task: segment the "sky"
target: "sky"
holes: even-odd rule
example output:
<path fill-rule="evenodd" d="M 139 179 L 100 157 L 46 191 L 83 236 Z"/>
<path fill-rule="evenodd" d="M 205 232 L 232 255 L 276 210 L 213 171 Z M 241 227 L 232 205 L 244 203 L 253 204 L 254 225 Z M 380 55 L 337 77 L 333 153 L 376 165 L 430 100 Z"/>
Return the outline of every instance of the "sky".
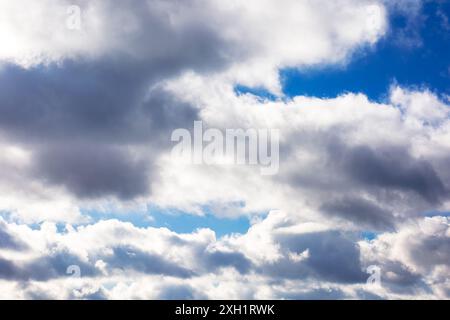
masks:
<path fill-rule="evenodd" d="M 0 293 L 0 299 L 450 299 L 450 2 L 443 0 L 249 0 L 245 1 L 193 0 L 186 1 L 166 0 L 88 1 L 84 0 L 0 0 Z M 279 131 L 279 168 L 274 175 L 262 175 L 259 165 L 194 162 L 174 153 L 173 133 L 180 128 L 193 135 L 194 120 L 219 133 L 234 129 Z"/>

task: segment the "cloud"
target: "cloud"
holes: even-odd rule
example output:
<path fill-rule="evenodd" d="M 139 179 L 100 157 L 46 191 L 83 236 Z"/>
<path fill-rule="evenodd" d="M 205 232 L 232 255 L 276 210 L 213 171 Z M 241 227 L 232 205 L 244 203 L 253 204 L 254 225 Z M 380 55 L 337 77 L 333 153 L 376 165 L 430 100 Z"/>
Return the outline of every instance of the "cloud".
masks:
<path fill-rule="evenodd" d="M 40 150 L 36 160 L 35 169 L 36 175 L 43 176 L 46 182 L 55 185 L 64 185 L 77 196 L 81 198 L 96 198 L 113 195 L 121 199 L 129 199 L 149 192 L 149 177 L 147 176 L 148 164 L 141 160 L 134 160 L 130 154 L 124 150 L 108 146 L 101 147 L 94 145 L 73 144 L 69 146 L 65 145 L 60 145 L 54 146 Z"/>
<path fill-rule="evenodd" d="M 320 281 L 326 281 L 340 283 L 356 283 L 365 281 L 366 277 L 360 265 L 359 250 L 353 241 L 344 234 L 325 225 L 312 225 L 299 223 L 294 219 L 281 212 L 271 212 L 267 218 L 259 223 L 254 224 L 246 234 L 242 236 L 232 237 L 228 240 L 234 249 L 244 251 L 248 256 L 252 257 L 259 269 L 259 274 L 268 274 L 272 277 L 282 279 L 316 279 Z M 302 259 L 293 259 L 294 254 L 301 255 Z M 333 265 L 329 265 L 329 261 L 333 261 Z M 258 241 L 262 244 L 257 246 Z M 265 239 L 264 243 L 261 239 Z"/>
<path fill-rule="evenodd" d="M 26 248 L 26 245 L 19 239 L 10 233 L 8 229 L 9 229 L 7 223 L 0 219 L 0 248 L 5 249 L 18 250 L 22 250 Z"/>
<path fill-rule="evenodd" d="M 345 155 L 343 160 L 347 173 L 358 182 L 364 185 L 381 187 L 388 189 L 413 191 L 431 203 L 437 203 L 448 194 L 445 187 L 431 165 L 427 161 L 413 159 L 406 153 L 402 150 L 372 150 L 368 147 L 356 147 Z"/>
<path fill-rule="evenodd" d="M 190 271 L 166 261 L 161 256 L 146 253 L 131 247 L 121 247 L 119 246 L 112 248 L 112 257 L 105 257 L 103 261 L 113 268 L 118 268 L 126 270 L 129 269 L 147 274 L 154 274 L 180 277 L 182 278 L 192 276 Z"/>
<path fill-rule="evenodd" d="M 416 217 L 424 212 L 434 210 L 447 210 L 449 201 L 448 143 L 449 121 L 449 105 L 429 91 L 412 91 L 394 86 L 387 101 L 383 103 L 370 101 L 362 94 L 345 94 L 336 98 L 322 99 L 310 97 L 295 97 L 290 100 L 263 101 L 249 94 L 237 96 L 230 87 L 224 88 L 210 78 L 207 84 L 203 79 L 190 75 L 185 79 L 171 84 L 170 90 L 186 98 L 189 103 L 200 106 L 202 120 L 210 126 L 223 129 L 230 128 L 280 128 L 280 172 L 272 177 L 262 177 L 255 167 L 192 166 L 188 163 L 161 156 L 161 179 L 154 185 L 155 189 L 152 200 L 163 206 L 175 206 L 191 212 L 199 212 L 203 203 L 215 203 L 219 207 L 231 203 L 243 204 L 232 212 L 235 216 L 269 211 L 276 208 L 312 221 L 331 219 L 345 228 L 355 228 L 363 231 L 368 229 L 385 231 L 392 230 L 405 219 Z M 210 102 L 217 99 L 229 106 L 226 110 Z"/>
<path fill-rule="evenodd" d="M 0 103 L 3 116 L 0 122 L 0 134 L 8 143 L 5 148 L 17 150 L 15 157 L 22 157 L 21 166 L 14 165 L 15 176 L 2 180 L 10 186 L 13 179 L 18 186 L 10 188 L 9 192 L 29 187 L 30 179 L 42 185 L 39 189 L 50 187 L 63 189 L 67 195 L 58 199 L 70 197 L 81 199 L 119 198 L 125 201 L 150 194 L 150 180 L 158 178 L 153 172 L 153 163 L 158 154 L 170 147 L 168 143 L 171 131 L 176 128 L 186 126 L 197 118 L 197 110 L 192 106 L 179 102 L 160 87 L 149 88 L 148 72 L 111 62 L 103 62 L 96 64 L 72 63 L 63 68 L 55 67 L 26 70 L 10 66 L 0 74 Z M 22 203 L 15 209 L 30 216 Z M 71 80 L 73 73 L 77 76 Z"/>
<path fill-rule="evenodd" d="M 377 204 L 365 199 L 359 198 L 341 198 L 329 202 L 325 202 L 320 209 L 322 210 L 331 216 L 340 216 L 346 219 L 356 221 L 362 224 L 369 229 L 385 229 L 393 229 L 394 225 L 392 222 L 392 216 L 390 212 L 378 206 Z"/>
<path fill-rule="evenodd" d="M 363 255 L 368 263 L 375 263 L 380 266 L 383 271 L 382 281 L 384 285 L 394 292 L 413 295 L 420 290 L 439 298 L 448 297 L 449 282 L 448 277 L 448 266 L 449 222 L 447 217 L 434 216 L 422 219 L 414 223 L 410 223 L 397 232 L 384 234 L 369 242 L 360 243 Z"/>
<path fill-rule="evenodd" d="M 225 3 L 217 0 L 194 0 L 182 3 L 172 0 L 128 1 L 117 5 L 114 1 L 104 0 L 95 2 L 81 1 L 62 1 L 46 0 L 38 4 L 28 0 L 20 0 L 13 4 L 2 1 L 1 6 L 3 31 L 0 35 L 3 44 L 0 53 L 0 59 L 28 67 L 43 63 L 60 62 L 70 59 L 97 59 L 112 55 L 130 57 L 155 63 L 164 68 L 190 68 L 206 70 L 226 64 L 230 67 L 226 72 L 230 77 L 249 85 L 265 85 L 274 90 L 279 90 L 277 69 L 282 67 L 340 62 L 359 45 L 372 44 L 386 31 L 386 13 L 382 2 L 345 0 L 335 4 L 324 1 L 315 2 L 286 0 L 276 2 L 268 0 Z M 70 5 L 79 5 L 81 14 L 81 31 L 75 31 L 65 26 L 72 15 L 66 12 Z M 27 7 L 27 12 L 21 11 L 22 7 Z"/>
<path fill-rule="evenodd" d="M 336 5 L 287 0 L 280 2 L 267 1 L 226 3 L 214 0 L 195 0 L 184 3 L 177 1 L 128 1 L 118 5 L 111 0 L 73 2 L 48 0 L 38 3 L 21 0 L 13 3 L 0 1 L 2 24 L 0 58 L 0 141 L 6 141 L 5 148 L 13 148 L 23 153 L 20 167 L 10 160 L 13 171 L 0 181 L 4 197 L 0 201 L 0 207 L 22 221 L 83 221 L 81 211 L 93 207 L 105 207 L 116 200 L 121 203 L 148 202 L 160 178 L 159 160 L 171 146 L 169 140 L 171 131 L 176 128 L 185 128 L 201 117 L 198 103 L 187 103 L 184 98 L 167 89 L 168 83 L 191 71 L 205 79 L 216 76 L 224 84 L 262 85 L 279 92 L 278 68 L 298 67 L 322 64 L 344 63 L 356 48 L 375 43 L 386 31 L 385 7 L 379 2 L 346 0 Z M 67 29 L 68 5 L 78 5 L 81 10 L 81 30 Z M 25 196 L 18 190 L 26 190 Z"/>
<path fill-rule="evenodd" d="M 83 298 L 115 298 L 136 299 L 159 298 L 169 299 L 184 298 L 294 298 L 303 299 L 340 298 L 447 297 L 448 281 L 440 281 L 448 276 L 447 255 L 449 222 L 446 217 L 423 218 L 392 233 L 383 233 L 370 241 L 360 240 L 351 233 L 341 231 L 329 227 L 300 222 L 283 212 L 271 212 L 266 218 L 253 224 L 247 233 L 217 239 L 213 231 L 205 229 L 188 234 L 178 234 L 163 228 L 139 228 L 127 223 L 109 220 L 75 228 L 67 226 L 65 231 L 59 231 L 48 224 L 34 230 L 25 225 L 7 224 L 17 238 L 28 239 L 27 246 L 34 249 L 22 253 L 20 257 L 9 254 L 3 247 L 0 251 L 3 287 L 8 288 L 10 283 L 20 283 L 22 297 Z M 373 264 L 381 266 L 382 287 L 372 287 L 366 284 L 366 267 Z M 81 278 L 72 278 L 66 272 L 67 267 L 74 264 L 80 266 Z M 292 259 L 292 252 L 306 252 L 301 259 Z M 268 242 L 261 246 L 254 239 L 265 237 Z M 416 254 L 427 251 L 427 256 Z"/>

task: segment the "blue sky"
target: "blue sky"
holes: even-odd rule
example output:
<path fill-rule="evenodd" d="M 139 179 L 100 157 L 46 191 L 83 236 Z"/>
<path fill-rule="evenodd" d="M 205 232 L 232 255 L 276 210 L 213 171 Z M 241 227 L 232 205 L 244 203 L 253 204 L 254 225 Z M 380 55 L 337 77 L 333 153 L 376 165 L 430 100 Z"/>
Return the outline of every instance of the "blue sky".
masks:
<path fill-rule="evenodd" d="M 147 211 L 136 212 L 116 213 L 110 212 L 104 213 L 96 211 L 85 211 L 84 213 L 89 216 L 95 221 L 111 219 L 115 219 L 126 222 L 130 222 L 139 227 L 156 227 L 167 228 L 178 233 L 190 233 L 194 232 L 198 229 L 204 228 L 208 228 L 215 231 L 216 235 L 220 237 L 234 233 L 245 234 L 250 226 L 250 220 L 246 217 L 231 217 L 225 218 L 216 216 L 213 211 L 207 207 L 202 208 L 202 215 L 174 209 L 166 209 L 153 206 L 149 206 Z"/>
<path fill-rule="evenodd" d="M 398 85 L 407 87 L 426 88 L 441 95 L 450 94 L 450 63 L 449 59 L 450 41 L 449 23 L 445 18 L 445 13 L 450 12 L 450 3 L 443 1 L 426 1 L 420 16 L 409 22 L 408 12 L 394 11 L 389 15 L 390 25 L 390 30 L 383 38 L 372 47 L 363 47 L 356 50 L 348 61 L 342 65 L 320 66 L 307 67 L 302 70 L 295 68 L 289 68 L 279 71 L 282 79 L 283 93 L 288 97 L 292 97 L 302 95 L 325 98 L 333 98 L 346 92 L 365 93 L 372 101 L 385 101 L 392 85 Z M 269 99 L 276 99 L 266 89 L 237 86 L 236 91 L 240 93 L 248 92 Z"/>
<path fill-rule="evenodd" d="M 384 101 L 392 84 L 397 84 L 401 86 L 421 88 L 425 87 L 440 94 L 450 94 L 450 63 L 449 59 L 450 45 L 449 21 L 443 20 L 442 12 L 450 12 L 450 3 L 444 1 L 440 3 L 432 2 L 425 2 L 422 19 L 414 24 L 415 31 L 405 29 L 407 25 L 407 17 L 403 14 L 395 12 L 390 17 L 390 33 L 372 48 L 363 48 L 355 53 L 349 63 L 341 67 L 337 66 L 313 68 L 303 71 L 289 69 L 281 71 L 284 93 L 289 96 L 304 95 L 328 98 L 334 97 L 345 92 L 365 93 L 373 101 Z M 412 43 L 398 40 L 399 34 L 409 37 Z"/>

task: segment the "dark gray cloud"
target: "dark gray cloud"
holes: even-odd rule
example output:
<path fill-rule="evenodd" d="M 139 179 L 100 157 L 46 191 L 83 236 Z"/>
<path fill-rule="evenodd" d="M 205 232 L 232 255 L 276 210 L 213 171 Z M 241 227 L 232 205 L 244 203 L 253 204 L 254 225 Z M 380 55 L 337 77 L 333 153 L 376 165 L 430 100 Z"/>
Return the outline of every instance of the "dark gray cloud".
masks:
<path fill-rule="evenodd" d="M 420 273 L 412 271 L 409 267 L 398 261 L 378 261 L 372 261 L 372 263 L 380 268 L 381 273 L 380 275 L 381 285 L 389 290 L 390 292 L 400 294 L 408 294 L 413 295 L 417 292 L 424 291 L 430 293 L 430 286 L 426 284 L 423 277 Z"/>
<path fill-rule="evenodd" d="M 430 266 L 443 265 L 448 265 L 450 262 L 450 237 L 433 236 L 425 239 L 416 245 L 412 251 L 411 249 L 411 256 L 415 261 L 419 265 L 429 268 Z"/>
<path fill-rule="evenodd" d="M 22 250 L 26 249 L 27 245 L 20 239 L 9 232 L 8 229 L 7 225 L 4 221 L 0 220 L 0 249 Z"/>
<path fill-rule="evenodd" d="M 92 265 L 83 261 L 79 258 L 65 251 L 59 251 L 61 252 L 52 253 L 48 255 L 42 255 L 41 257 L 22 263 L 18 261 L 12 261 L 0 258 L 0 278 L 11 280 L 24 281 L 36 280 L 37 281 L 44 281 L 57 278 L 66 277 L 70 277 L 67 273 L 67 268 L 72 265 L 80 266 L 81 274 L 82 276 L 91 277 L 99 274 L 99 271 Z"/>
<path fill-rule="evenodd" d="M 326 216 L 357 222 L 356 226 L 382 231 L 392 231 L 399 222 L 405 217 L 412 217 L 426 211 L 435 210 L 450 197 L 449 186 L 445 184 L 448 179 L 448 159 L 428 159 L 414 157 L 409 150 L 409 145 L 400 146 L 388 143 L 382 146 L 374 147 L 364 145 L 350 146 L 342 137 L 343 128 L 334 128 L 333 134 L 325 132 L 304 133 L 295 137 L 295 144 L 288 148 L 281 149 L 281 158 L 280 163 L 292 161 L 291 157 L 298 149 L 318 156 L 321 160 L 309 165 L 308 170 L 297 170 L 292 167 L 285 168 L 281 165 L 278 179 L 296 189 L 299 193 L 308 195 L 309 204 L 314 206 Z"/>
<path fill-rule="evenodd" d="M 190 120 L 196 117 L 195 109 L 172 98 L 168 92 L 151 86 L 157 83 L 160 76 L 173 74 L 169 71 L 160 73 L 150 67 L 124 58 L 93 62 L 67 62 L 62 65 L 54 65 L 26 70 L 13 66 L 7 66 L 0 74 L 0 111 L 2 115 L 0 122 L 0 130 L 12 139 L 18 141 L 25 141 L 30 144 L 46 144 L 55 142 L 94 141 L 98 144 L 104 143 L 125 144 L 145 143 L 156 141 L 170 129 L 175 128 L 188 118 Z"/>
<path fill-rule="evenodd" d="M 172 276 L 182 278 L 188 278 L 193 276 L 194 272 L 165 259 L 159 255 L 151 254 L 129 246 L 123 246 L 121 247 L 114 247 L 112 255 L 103 257 L 103 259 L 111 269 L 120 269 L 128 271 L 132 271 L 141 272 L 147 274 L 159 274 Z"/>
<path fill-rule="evenodd" d="M 232 267 L 242 274 L 248 273 L 252 269 L 252 264 L 250 260 L 245 257 L 242 253 L 236 252 L 226 252 L 217 251 L 213 252 L 208 252 L 204 253 L 203 257 L 199 257 L 203 263 L 207 271 L 215 271 L 219 268 L 224 267 Z"/>
<path fill-rule="evenodd" d="M 277 279 L 285 279 L 298 280 L 313 279 L 338 283 L 364 283 L 369 275 L 363 272 L 363 268 L 360 263 L 360 252 L 358 247 L 354 241 L 338 231 L 326 231 L 324 232 L 318 232 L 302 234 L 279 234 L 274 239 L 275 243 L 280 247 L 284 256 L 275 262 L 269 263 L 256 267 L 258 273 L 266 274 Z M 290 259 L 289 254 L 294 253 L 299 254 L 304 252 L 308 249 L 308 256 L 298 261 Z"/>
<path fill-rule="evenodd" d="M 182 278 L 188 278 L 194 276 L 194 272 L 167 260 L 161 256 L 156 254 L 151 254 L 130 246 L 112 247 L 112 254 L 108 255 L 93 256 L 91 261 L 85 262 L 78 257 L 65 250 L 59 250 L 56 252 L 22 263 L 15 261 L 4 259 L 0 257 L 0 278 L 25 282 L 32 280 L 39 281 L 45 281 L 65 277 L 69 278 L 71 275 L 67 273 L 68 266 L 78 266 L 80 269 L 80 277 L 90 277 L 101 276 L 100 272 L 94 265 L 96 260 L 101 259 L 107 263 L 108 270 L 112 272 L 119 270 L 126 272 L 137 272 L 147 274 L 167 275 Z"/>
<path fill-rule="evenodd" d="M 155 179 L 153 161 L 162 149 L 170 147 L 170 131 L 180 127 L 191 127 L 192 121 L 198 119 L 196 108 L 179 101 L 158 85 L 184 71 L 193 70 L 200 73 L 222 70 L 241 49 L 223 36 L 213 24 L 204 24 L 201 19 L 192 19 L 182 27 L 176 29 L 167 14 L 161 14 L 161 3 L 133 0 L 118 4 L 114 1 L 103 1 L 101 5 L 104 12 L 110 12 L 111 32 L 123 32 L 118 24 L 128 17 L 132 18 L 136 32 L 125 35 L 125 44 L 119 48 L 112 46 L 110 52 L 101 57 L 69 59 L 49 65 L 40 65 L 27 69 L 5 63 L 0 71 L 0 134 L 11 142 L 22 144 L 36 156 L 33 176 L 55 185 L 62 185 L 76 196 L 93 198 L 111 195 L 127 199 L 148 193 L 148 178 Z M 135 161 L 128 148 L 137 146 L 148 148 L 147 161 Z M 85 9 L 86 1 L 76 1 L 82 11 Z M 177 10 L 192 4 L 187 3 L 177 3 Z M 91 32 L 87 24 L 82 32 Z"/>
<path fill-rule="evenodd" d="M 347 220 L 354 221 L 357 225 L 365 227 L 372 230 L 393 230 L 394 228 L 393 216 L 391 212 L 382 208 L 373 202 L 360 198 L 343 198 L 327 202 L 322 205 L 321 210 L 331 216 L 336 216 Z"/>
<path fill-rule="evenodd" d="M 179 127 L 188 127 L 198 118 L 196 109 L 173 98 L 170 93 L 158 87 L 150 89 L 152 75 L 150 70 L 140 66 L 134 61 L 110 61 L 94 63 L 80 63 L 68 62 L 62 66 L 41 67 L 36 69 L 26 70 L 10 66 L 0 73 L 0 131 L 10 139 L 26 146 L 35 156 L 31 175 L 53 185 L 61 185 L 77 196 L 92 198 L 107 196 L 116 196 L 124 200 L 149 193 L 149 179 L 154 177 L 152 173 L 154 158 L 165 148 L 170 148 L 170 131 Z M 139 146 L 147 150 L 138 160 L 129 149 Z"/>
<path fill-rule="evenodd" d="M 19 278 L 19 274 L 20 274 L 13 262 L 10 261 L 6 259 L 4 259 L 0 257 L 0 278 L 5 279 L 15 279 Z"/>
<path fill-rule="evenodd" d="M 448 192 L 431 164 L 425 160 L 421 159 L 415 159 L 402 148 L 392 148 L 372 149 L 366 146 L 362 146 L 346 151 L 341 160 L 348 175 L 356 181 L 364 185 L 397 190 L 414 192 L 428 202 L 432 204 L 437 204 L 446 197 L 448 196 Z"/>
<path fill-rule="evenodd" d="M 177 125 L 177 120 L 187 111 L 182 108 L 172 107 L 170 114 L 165 114 L 162 107 L 176 102 L 166 97 L 155 97 L 162 92 L 149 91 L 153 86 L 172 78 L 187 70 L 194 70 L 201 73 L 221 70 L 230 63 L 233 54 L 227 50 L 242 50 L 233 45 L 212 25 L 204 24 L 200 19 L 192 19 L 181 28 L 175 28 L 167 15 L 160 15 L 160 1 L 143 2 L 139 0 L 131 0 L 119 4 L 114 1 L 103 1 L 101 5 L 105 11 L 111 14 L 111 29 L 117 29 L 116 20 L 123 18 L 124 13 L 133 19 L 136 32 L 129 35 L 126 40 L 129 46 L 114 50 L 102 57 L 94 58 L 67 59 L 63 62 L 38 66 L 26 69 L 10 64 L 3 65 L 0 74 L 0 130 L 28 141 L 44 142 L 58 140 L 89 138 L 98 142 L 111 141 L 118 143 L 127 143 L 150 138 L 161 129 Z M 185 6 L 191 7 L 195 4 L 177 2 L 178 10 L 182 11 Z M 84 1 L 79 1 L 78 5 L 84 10 Z"/>
<path fill-rule="evenodd" d="M 192 286 L 188 285 L 172 285 L 170 286 L 166 286 L 161 289 L 158 295 L 158 299 L 167 300 L 187 300 L 202 299 L 206 299 L 205 295 L 197 292 Z"/>
<path fill-rule="evenodd" d="M 382 276 L 388 274 L 389 272 L 389 276 L 382 278 L 383 283 L 388 283 L 392 288 L 398 292 L 399 289 L 404 290 L 409 287 L 418 285 L 422 282 L 422 278 L 420 274 L 412 271 L 408 267 L 401 263 L 397 261 L 388 261 L 381 266 Z"/>
<path fill-rule="evenodd" d="M 149 192 L 150 173 L 148 159 L 135 159 L 125 150 L 118 147 L 107 145 L 84 144 L 58 145 L 60 144 L 38 150 L 35 166 L 35 175 L 43 178 L 47 183 L 64 186 L 70 191 L 81 198 L 96 198 L 113 195 L 122 199 L 129 199 Z"/>
<path fill-rule="evenodd" d="M 22 276 L 26 280 L 33 280 L 44 281 L 55 278 L 68 277 L 71 275 L 67 273 L 67 268 L 74 265 L 80 268 L 81 276 L 86 277 L 92 277 L 100 275 L 99 270 L 94 267 L 91 263 L 85 261 L 65 250 L 61 250 L 31 261 L 20 268 Z"/>
<path fill-rule="evenodd" d="M 280 246 L 292 252 L 300 253 L 309 250 L 309 257 L 303 261 L 297 263 L 293 262 L 289 262 L 284 266 L 274 266 L 274 270 L 278 276 L 298 277 L 302 277 L 306 274 L 327 281 L 343 283 L 360 283 L 367 280 L 367 275 L 361 270 L 363 269 L 360 263 L 360 254 L 358 246 L 353 241 L 337 231 L 322 232 L 294 235 L 277 235 L 276 240 Z M 281 272 L 284 268 L 286 273 Z"/>

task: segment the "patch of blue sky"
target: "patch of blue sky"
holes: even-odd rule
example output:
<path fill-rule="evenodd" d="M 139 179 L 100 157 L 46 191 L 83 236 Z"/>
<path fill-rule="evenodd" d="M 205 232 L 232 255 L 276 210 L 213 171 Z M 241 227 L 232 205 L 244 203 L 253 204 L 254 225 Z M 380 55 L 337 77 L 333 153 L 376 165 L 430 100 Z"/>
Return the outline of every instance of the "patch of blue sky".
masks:
<path fill-rule="evenodd" d="M 450 19 L 450 2 L 428 2 L 424 4 L 422 22 L 412 25 L 419 30 L 411 31 L 413 37 L 420 37 L 420 42 L 416 45 L 407 45 L 396 40 L 399 34 L 408 34 L 408 30 L 403 31 L 406 27 L 406 18 L 398 14 L 393 14 L 390 19 L 391 31 L 374 48 L 364 49 L 354 54 L 352 61 L 347 66 L 334 67 L 312 68 L 305 70 L 286 69 L 281 72 L 283 83 L 284 93 L 289 96 L 304 95 L 326 98 L 335 97 L 345 92 L 365 93 L 373 101 L 384 101 L 392 84 L 397 84 L 405 87 L 422 88 L 427 88 L 439 94 L 450 94 L 450 27 L 446 19 Z M 418 38 L 413 40 L 418 43 Z"/>
<path fill-rule="evenodd" d="M 194 215 L 191 213 L 178 210 L 169 210 L 153 207 L 149 209 L 149 213 L 153 219 L 152 226 L 157 227 L 164 227 L 169 229 L 178 233 L 191 233 L 198 229 L 205 228 L 211 229 L 215 232 L 217 237 L 221 237 L 225 235 L 233 234 L 245 234 L 251 226 L 249 218 L 245 216 L 233 217 L 221 217 L 214 213 L 212 209 L 207 207 L 202 208 L 203 215 Z"/>
<path fill-rule="evenodd" d="M 206 207 L 202 208 L 203 215 L 198 215 L 178 210 L 172 209 L 159 208 L 154 206 L 149 206 L 147 211 L 119 213 L 109 212 L 103 212 L 92 210 L 85 210 L 81 212 L 92 220 L 88 223 L 94 223 L 103 220 L 115 219 L 124 222 L 128 222 L 137 227 L 144 228 L 150 227 L 165 228 L 178 233 L 190 233 L 194 232 L 198 229 L 207 228 L 213 230 L 218 237 L 235 233 L 243 234 L 247 232 L 250 227 L 250 221 L 248 217 L 244 216 L 230 218 L 226 217 L 221 217 L 215 214 L 211 208 Z"/>
<path fill-rule="evenodd" d="M 116 212 L 112 210 L 108 211 L 86 210 L 81 210 L 81 214 L 89 218 L 89 224 L 104 220 L 116 219 L 123 222 L 128 222 L 139 228 L 144 228 L 152 226 L 153 221 L 151 217 L 148 212 L 143 211 L 134 211 L 120 212 Z"/>
<path fill-rule="evenodd" d="M 260 98 L 262 100 L 270 100 L 272 101 L 278 99 L 275 95 L 271 93 L 267 90 L 263 88 L 253 88 L 246 86 L 240 85 L 236 85 L 238 86 L 235 86 L 234 90 L 237 95 L 247 94 L 251 94 L 255 96 Z"/>
<path fill-rule="evenodd" d="M 376 239 L 378 235 L 378 233 L 370 231 L 364 231 L 362 232 L 361 233 L 361 238 L 367 241 L 370 241 Z"/>
<path fill-rule="evenodd" d="M 440 95 L 450 95 L 450 1 L 429 1 L 424 3 L 423 12 L 417 23 L 409 23 L 407 17 L 399 13 L 393 13 L 390 17 L 390 29 L 387 35 L 371 48 L 365 47 L 357 50 L 349 60 L 348 64 L 336 66 L 316 66 L 303 69 L 294 68 L 280 70 L 283 88 L 283 92 L 287 97 L 302 96 L 310 96 L 324 98 L 333 98 L 347 92 L 361 93 L 365 94 L 373 101 L 385 101 L 389 93 L 390 87 L 394 84 L 409 88 L 428 89 Z M 242 86 L 236 86 L 235 91 L 239 93 L 250 93 L 265 99 L 275 99 L 275 97 L 265 90 L 258 88 L 250 88 Z"/>
<path fill-rule="evenodd" d="M 0 210 L 0 218 L 1 218 L 8 223 L 21 223 L 22 221 L 18 219 L 17 218 L 12 212 L 4 210 Z M 43 221 L 31 223 L 28 223 L 27 226 L 33 230 L 39 230 L 42 223 L 46 221 L 44 219 Z"/>

